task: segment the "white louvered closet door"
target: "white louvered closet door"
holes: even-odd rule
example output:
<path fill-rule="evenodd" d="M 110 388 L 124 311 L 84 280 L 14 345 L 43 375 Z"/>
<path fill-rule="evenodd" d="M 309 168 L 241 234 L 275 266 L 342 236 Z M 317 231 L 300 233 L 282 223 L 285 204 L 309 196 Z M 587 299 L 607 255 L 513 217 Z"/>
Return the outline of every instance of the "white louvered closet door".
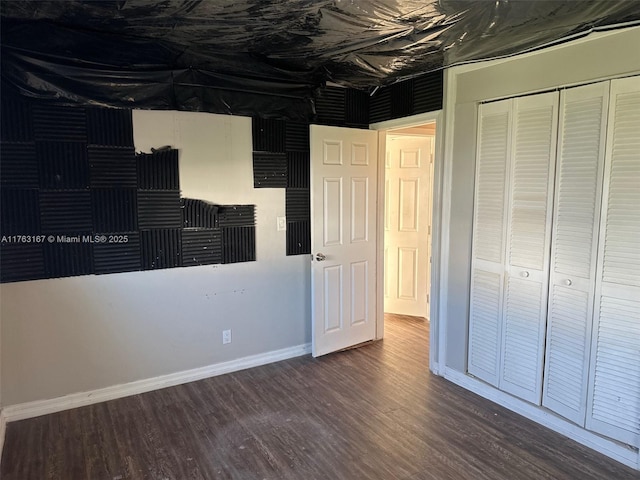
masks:
<path fill-rule="evenodd" d="M 551 269 L 547 321 L 546 355 L 542 405 L 584 427 L 585 420 L 589 358 L 596 270 L 602 177 L 604 163 L 607 107 L 609 96 L 609 81 L 596 84 L 568 89 L 561 92 L 558 143 L 558 152 L 551 251 Z"/>
<path fill-rule="evenodd" d="M 553 92 L 514 99 L 510 174 L 508 183 L 509 189 L 505 291 L 499 388 L 523 399 L 539 405 L 541 401 L 544 349 L 549 273 L 549 257 L 552 214 L 553 185 L 556 152 L 558 93 Z"/>
<path fill-rule="evenodd" d="M 609 109 L 602 214 L 596 284 L 595 312 L 588 399 L 587 428 L 636 447 L 640 447 L 640 77 L 612 80 Z"/>
<path fill-rule="evenodd" d="M 504 268 L 506 221 L 506 187 L 508 179 L 508 162 L 510 146 L 511 115 L 513 100 L 507 100 L 479 106 L 479 126 L 476 173 L 470 308 L 468 367 L 468 372 L 495 386 L 498 386 L 502 321 L 502 309 L 504 282 Z"/>

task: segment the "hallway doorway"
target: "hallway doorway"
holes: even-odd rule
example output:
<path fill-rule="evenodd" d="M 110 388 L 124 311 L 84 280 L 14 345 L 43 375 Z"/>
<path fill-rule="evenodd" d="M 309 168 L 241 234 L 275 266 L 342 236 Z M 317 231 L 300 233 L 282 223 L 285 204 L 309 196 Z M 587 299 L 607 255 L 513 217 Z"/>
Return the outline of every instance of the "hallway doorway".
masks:
<path fill-rule="evenodd" d="M 436 122 L 432 122 L 417 126 L 386 131 L 386 145 L 384 174 L 384 313 L 430 318 L 431 255 L 433 178 Z"/>

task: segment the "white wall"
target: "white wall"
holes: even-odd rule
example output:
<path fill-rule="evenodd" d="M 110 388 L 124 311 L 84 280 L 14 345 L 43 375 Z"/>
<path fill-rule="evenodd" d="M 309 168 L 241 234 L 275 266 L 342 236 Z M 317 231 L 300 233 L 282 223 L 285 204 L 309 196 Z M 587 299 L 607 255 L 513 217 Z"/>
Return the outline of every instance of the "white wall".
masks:
<path fill-rule="evenodd" d="M 91 390 L 209 365 L 310 342 L 309 259 L 307 255 L 286 257 L 285 252 L 285 232 L 276 231 L 276 217 L 285 215 L 285 189 L 253 189 L 251 118 L 199 113 L 135 111 L 133 119 L 136 149 L 146 151 L 153 146 L 170 145 L 180 150 L 180 182 L 183 196 L 225 204 L 256 204 L 256 226 L 257 262 L 45 280 L 4 284 L 0 290 L 2 401 L 4 406 Z M 233 342 L 229 345 L 221 345 L 221 330 L 233 329 Z"/>
<path fill-rule="evenodd" d="M 453 68 L 448 71 L 446 88 L 449 94 L 445 102 L 446 131 L 445 148 L 445 170 L 450 172 L 449 178 L 445 178 L 445 193 L 450 188 L 450 210 L 450 218 L 443 218 L 443 225 L 449 225 L 448 257 L 446 304 L 441 316 L 446 332 L 446 365 L 456 371 L 466 373 L 466 361 L 469 297 L 469 280 L 471 264 L 471 243 L 473 208 L 477 115 L 478 102 L 593 81 L 640 72 L 640 56 L 637 49 L 640 44 L 640 26 L 631 29 L 621 30 L 592 35 L 583 40 L 504 60 Z"/>

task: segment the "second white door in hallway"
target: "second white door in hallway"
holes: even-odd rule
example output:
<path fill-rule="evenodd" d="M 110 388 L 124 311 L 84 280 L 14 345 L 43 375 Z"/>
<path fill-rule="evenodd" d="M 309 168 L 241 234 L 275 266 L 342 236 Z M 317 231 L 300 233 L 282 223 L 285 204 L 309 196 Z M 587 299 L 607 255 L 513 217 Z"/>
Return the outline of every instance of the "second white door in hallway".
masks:
<path fill-rule="evenodd" d="M 431 209 L 431 178 L 433 155 L 433 136 L 413 136 L 388 134 L 385 171 L 385 230 L 384 245 L 385 277 L 384 292 L 385 312 L 424 317 L 429 316 L 430 237 Z"/>

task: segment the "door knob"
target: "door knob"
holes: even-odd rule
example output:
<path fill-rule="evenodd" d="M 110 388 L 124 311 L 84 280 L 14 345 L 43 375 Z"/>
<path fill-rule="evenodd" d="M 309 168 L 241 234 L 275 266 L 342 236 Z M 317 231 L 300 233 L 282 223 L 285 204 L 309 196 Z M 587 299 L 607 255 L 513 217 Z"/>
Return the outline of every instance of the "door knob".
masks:
<path fill-rule="evenodd" d="M 521 274 L 522 277 L 525 278 L 529 277 L 529 272 L 527 271 L 523 271 Z"/>
<path fill-rule="evenodd" d="M 322 261 L 326 260 L 326 256 L 322 253 L 317 253 L 315 258 L 316 258 L 317 261 Z"/>
<path fill-rule="evenodd" d="M 565 283 L 566 286 L 570 286 L 572 285 L 572 281 L 570 279 L 566 279 L 564 283 Z"/>

